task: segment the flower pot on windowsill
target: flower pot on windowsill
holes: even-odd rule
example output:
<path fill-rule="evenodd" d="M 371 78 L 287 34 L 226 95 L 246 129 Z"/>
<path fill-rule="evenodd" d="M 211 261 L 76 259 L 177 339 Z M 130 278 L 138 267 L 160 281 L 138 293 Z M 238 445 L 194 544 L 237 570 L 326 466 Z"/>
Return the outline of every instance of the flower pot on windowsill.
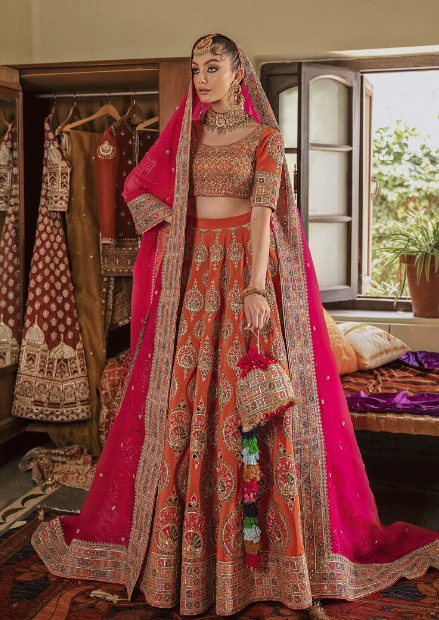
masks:
<path fill-rule="evenodd" d="M 423 266 L 419 283 L 417 281 L 417 265 L 415 265 L 416 255 L 402 255 L 400 258 L 401 263 L 406 265 L 407 280 L 413 307 L 413 315 L 417 317 L 432 318 L 439 318 L 439 270 L 435 271 L 434 260 L 431 261 L 429 272 L 429 278 L 427 282 L 425 271 L 425 265 Z"/>

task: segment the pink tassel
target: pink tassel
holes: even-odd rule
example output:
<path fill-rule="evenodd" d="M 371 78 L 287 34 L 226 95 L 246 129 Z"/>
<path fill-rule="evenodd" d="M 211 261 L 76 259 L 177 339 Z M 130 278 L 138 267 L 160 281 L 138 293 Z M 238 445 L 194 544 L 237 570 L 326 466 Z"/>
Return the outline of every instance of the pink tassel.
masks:
<path fill-rule="evenodd" d="M 265 370 L 267 369 L 269 365 L 275 363 L 274 360 L 261 355 L 256 347 L 252 347 L 254 348 L 249 349 L 248 353 L 238 361 L 237 366 L 242 369 L 241 377 L 246 377 L 250 371 L 250 370 L 258 368 Z"/>
<path fill-rule="evenodd" d="M 259 554 L 255 555 L 253 555 L 246 553 L 245 556 L 245 561 L 246 565 L 252 568 L 258 568 L 259 566 L 259 558 L 260 560 Z"/>
<path fill-rule="evenodd" d="M 248 494 L 249 493 L 244 493 L 244 499 L 245 503 L 252 503 L 256 501 L 256 493 L 252 493 Z"/>

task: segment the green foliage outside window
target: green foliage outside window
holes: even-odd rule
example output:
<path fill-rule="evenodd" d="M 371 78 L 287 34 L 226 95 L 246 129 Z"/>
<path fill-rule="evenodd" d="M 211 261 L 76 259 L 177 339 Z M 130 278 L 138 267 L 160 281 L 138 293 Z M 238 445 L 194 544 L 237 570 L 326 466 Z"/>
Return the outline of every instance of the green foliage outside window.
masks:
<path fill-rule="evenodd" d="M 376 250 L 386 242 L 384 235 L 392 231 L 393 223 L 397 222 L 404 226 L 410 210 L 422 211 L 433 219 L 439 218 L 439 148 L 434 152 L 414 127 L 410 128 L 408 124 L 397 120 L 396 127 L 380 127 L 374 135 L 373 177 L 379 181 L 379 194 L 374 198 L 372 233 L 372 282 L 368 295 L 393 296 L 399 294 L 408 295 L 407 290 L 399 291 L 400 280 L 399 267 L 394 264 L 379 270 L 386 260 Z"/>

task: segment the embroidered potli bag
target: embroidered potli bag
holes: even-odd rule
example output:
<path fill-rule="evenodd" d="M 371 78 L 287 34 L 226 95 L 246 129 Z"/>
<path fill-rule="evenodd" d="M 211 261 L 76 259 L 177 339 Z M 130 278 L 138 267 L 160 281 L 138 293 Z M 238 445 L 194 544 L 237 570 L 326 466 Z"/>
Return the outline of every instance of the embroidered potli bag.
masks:
<path fill-rule="evenodd" d="M 251 348 L 245 356 L 240 359 L 237 365 L 242 371 L 237 383 L 237 403 L 241 418 L 241 432 L 244 447 L 242 451 L 244 467 L 244 519 L 243 532 L 246 565 L 255 568 L 259 566 L 260 530 L 258 526 L 258 513 L 257 498 L 261 476 L 259 464 L 259 451 L 257 439 L 257 427 L 276 415 L 281 415 L 299 401 L 295 397 L 290 379 L 281 365 L 268 357 L 263 356 L 260 352 L 258 330 L 257 335 L 257 347 Z"/>

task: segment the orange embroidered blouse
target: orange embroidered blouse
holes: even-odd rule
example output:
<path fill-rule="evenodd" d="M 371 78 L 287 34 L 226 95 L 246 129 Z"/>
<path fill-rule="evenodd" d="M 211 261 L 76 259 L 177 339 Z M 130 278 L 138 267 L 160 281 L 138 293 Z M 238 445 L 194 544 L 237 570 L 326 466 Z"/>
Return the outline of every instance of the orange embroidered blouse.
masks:
<path fill-rule="evenodd" d="M 251 199 L 251 206 L 260 206 L 276 208 L 282 171 L 284 153 L 282 136 L 278 130 L 264 125 L 260 125 L 243 138 L 228 145 L 212 146 L 199 142 L 193 124 L 190 154 L 189 196 L 224 196 Z"/>

